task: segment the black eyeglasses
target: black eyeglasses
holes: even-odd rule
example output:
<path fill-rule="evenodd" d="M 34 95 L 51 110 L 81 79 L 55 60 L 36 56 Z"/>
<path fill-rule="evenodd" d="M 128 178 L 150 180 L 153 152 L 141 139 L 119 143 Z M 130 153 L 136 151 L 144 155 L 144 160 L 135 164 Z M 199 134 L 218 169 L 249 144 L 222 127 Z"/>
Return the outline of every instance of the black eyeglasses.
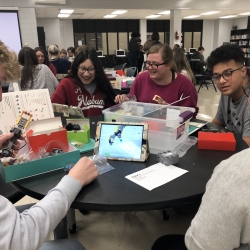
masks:
<path fill-rule="evenodd" d="M 216 74 L 216 73 L 212 75 L 213 80 L 217 83 L 219 83 L 220 80 L 222 76 L 224 80 L 228 80 L 232 78 L 233 71 L 234 72 L 238 70 L 243 68 L 245 66 L 242 66 L 234 70 L 227 70 L 225 71 L 221 74 Z"/>
<path fill-rule="evenodd" d="M 86 71 L 90 74 L 93 74 L 95 70 L 95 68 L 90 68 L 78 67 L 78 71 L 82 73 L 85 73 Z"/>
<path fill-rule="evenodd" d="M 157 70 L 159 66 L 166 64 L 166 62 L 164 62 L 160 64 L 149 63 L 148 61 L 145 61 L 144 64 L 146 68 L 149 68 L 151 66 L 152 69 Z"/>

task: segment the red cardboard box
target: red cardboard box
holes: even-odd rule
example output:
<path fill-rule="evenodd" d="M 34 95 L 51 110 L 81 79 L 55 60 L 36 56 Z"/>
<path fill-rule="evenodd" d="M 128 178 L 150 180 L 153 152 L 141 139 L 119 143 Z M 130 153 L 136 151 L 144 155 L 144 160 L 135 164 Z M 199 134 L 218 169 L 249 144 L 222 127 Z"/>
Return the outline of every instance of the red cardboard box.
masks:
<path fill-rule="evenodd" d="M 48 148 L 45 149 L 49 152 L 52 151 L 53 148 L 57 148 L 68 151 L 68 146 L 67 131 L 66 129 L 62 127 L 61 118 L 62 117 L 56 117 L 52 118 L 35 121 L 30 122 L 26 129 L 26 135 L 29 145 L 33 152 L 37 154 L 41 148 L 45 146 L 49 143 L 50 143 Z"/>
<path fill-rule="evenodd" d="M 203 132 L 198 132 L 198 149 L 218 150 L 231 151 L 235 151 L 236 147 L 236 141 L 234 136 L 233 133 L 229 132 L 225 133 Z"/>

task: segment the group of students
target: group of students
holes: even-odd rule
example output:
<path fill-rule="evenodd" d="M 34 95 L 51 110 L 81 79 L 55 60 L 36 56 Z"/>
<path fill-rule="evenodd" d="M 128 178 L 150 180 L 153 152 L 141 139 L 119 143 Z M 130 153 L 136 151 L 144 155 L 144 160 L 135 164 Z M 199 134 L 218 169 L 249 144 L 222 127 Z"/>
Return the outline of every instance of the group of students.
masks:
<path fill-rule="evenodd" d="M 185 239 L 187 249 L 232 249 L 241 247 L 241 244 L 250 244 L 250 222 L 248 201 L 250 197 L 249 185 L 250 163 L 247 149 L 231 157 L 217 166 L 209 182 L 199 210 L 192 222 Z M 85 185 L 97 177 L 96 169 L 92 161 L 82 158 L 70 172 L 46 197 L 29 210 L 19 215 L 13 206 L 7 200 L 0 196 L 0 223 L 5 226 L 0 233 L 0 249 L 16 249 L 17 244 L 27 244 L 21 249 L 28 249 L 29 234 L 36 235 L 32 249 L 37 249 L 56 225 L 65 215 L 68 208 L 81 188 L 81 184 Z M 208 68 L 213 72 L 213 78 L 218 88 L 222 93 L 216 116 L 212 122 L 221 126 L 225 127 L 241 136 L 250 147 L 250 105 L 248 105 L 249 87 L 249 80 L 244 62 L 244 52 L 236 45 L 223 45 L 212 52 L 207 61 Z M 122 102 L 126 100 L 126 95 L 115 95 L 114 91 L 104 72 L 96 53 L 94 49 L 84 49 L 78 53 L 73 62 L 68 76 L 61 80 L 51 97 L 51 102 L 80 107 L 86 117 L 101 114 L 103 109 Z M 172 49 L 167 44 L 157 44 L 149 48 L 147 59 L 145 63 L 146 70 L 136 77 L 129 93 L 136 96 L 138 102 L 153 102 L 154 95 L 160 95 L 166 104 L 179 100 L 178 106 L 194 107 L 196 111 L 194 117 L 198 112 L 197 93 L 193 83 L 185 76 L 177 72 Z M 9 80 L 21 80 L 23 90 L 28 88 L 22 73 L 16 74 L 21 70 L 13 53 L 9 52 L 4 44 L 0 41 L 0 83 Z M 168 249 L 169 237 L 162 237 L 154 243 L 153 250 Z M 13 134 L 0 136 L 0 146 L 7 142 Z M 184 238 L 182 239 L 181 249 L 185 249 Z M 22 65 L 21 54 L 19 52 L 18 61 Z M 57 203 L 52 200 L 55 195 L 57 195 Z M 74 191 L 69 185 L 78 186 Z"/>

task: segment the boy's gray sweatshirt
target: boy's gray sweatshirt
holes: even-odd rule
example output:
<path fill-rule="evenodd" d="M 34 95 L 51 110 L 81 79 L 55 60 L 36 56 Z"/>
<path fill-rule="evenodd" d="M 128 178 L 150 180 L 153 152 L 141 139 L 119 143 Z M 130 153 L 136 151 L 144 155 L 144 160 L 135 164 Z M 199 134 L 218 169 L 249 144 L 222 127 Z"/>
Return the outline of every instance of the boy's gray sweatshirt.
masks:
<path fill-rule="evenodd" d="M 188 249 L 193 250 L 226 250 L 239 249 L 243 250 L 250 249 L 250 164 L 250 149 L 246 149 L 221 162 L 215 169 L 211 178 L 207 184 L 205 193 L 202 199 L 202 203 L 185 236 L 185 242 Z"/>

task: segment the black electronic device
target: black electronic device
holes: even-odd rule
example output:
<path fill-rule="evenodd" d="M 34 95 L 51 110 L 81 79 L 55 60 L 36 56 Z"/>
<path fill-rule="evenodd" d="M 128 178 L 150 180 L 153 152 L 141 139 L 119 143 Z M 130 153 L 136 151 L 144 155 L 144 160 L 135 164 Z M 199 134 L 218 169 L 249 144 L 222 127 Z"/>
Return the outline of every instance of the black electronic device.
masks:
<path fill-rule="evenodd" d="M 31 119 L 32 116 L 33 115 L 25 111 L 22 111 L 21 115 L 19 117 L 16 122 L 17 126 L 17 127 L 10 128 L 12 129 L 9 131 L 14 133 L 14 136 L 9 140 L 8 144 L 1 149 L 0 155 L 3 157 L 10 157 L 14 155 L 14 151 L 13 147 L 17 140 L 21 137 L 22 133 L 22 131 L 29 123 Z"/>

